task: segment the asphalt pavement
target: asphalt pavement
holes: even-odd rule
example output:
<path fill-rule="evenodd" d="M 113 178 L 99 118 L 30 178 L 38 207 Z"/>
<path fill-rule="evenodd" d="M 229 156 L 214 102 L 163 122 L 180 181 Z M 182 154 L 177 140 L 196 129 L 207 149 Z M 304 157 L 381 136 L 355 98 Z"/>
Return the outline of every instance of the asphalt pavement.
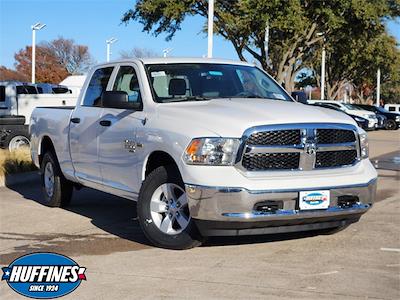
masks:
<path fill-rule="evenodd" d="M 184 251 L 174 251 L 155 248 L 150 245 L 141 231 L 136 218 L 136 206 L 133 202 L 89 189 L 83 189 L 75 193 L 70 207 L 66 209 L 48 208 L 41 204 L 42 196 L 38 180 L 29 183 L 0 188 L 0 267 L 6 266 L 17 257 L 28 253 L 48 251 L 67 255 L 86 268 L 87 281 L 82 282 L 79 288 L 64 299 L 76 299 L 203 298 L 318 299 L 400 299 L 400 131 L 369 132 L 371 160 L 379 171 L 378 200 L 372 209 L 357 223 L 335 234 L 323 234 L 314 232 L 263 236 L 212 238 L 204 246 Z M 0 299 L 24 299 L 2 281 L 0 285 Z"/>

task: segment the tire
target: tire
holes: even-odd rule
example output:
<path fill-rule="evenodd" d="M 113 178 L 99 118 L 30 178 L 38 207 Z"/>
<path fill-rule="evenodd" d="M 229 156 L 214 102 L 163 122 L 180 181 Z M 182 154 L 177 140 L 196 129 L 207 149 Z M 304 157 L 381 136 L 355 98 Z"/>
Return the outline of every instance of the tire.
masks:
<path fill-rule="evenodd" d="M 184 185 L 181 177 L 176 167 L 170 166 L 161 166 L 150 173 L 144 181 L 140 190 L 137 208 L 138 219 L 141 227 L 148 240 L 158 247 L 177 250 L 182 250 L 192 248 L 201 245 L 204 240 L 198 231 L 194 222 L 190 217 Z"/>
<path fill-rule="evenodd" d="M 12 131 L 8 136 L 7 135 L 5 140 L 4 145 L 10 151 L 11 151 L 23 148 L 29 148 L 30 146 L 30 140 L 28 135 L 23 131 L 18 130 L 16 131 Z"/>
<path fill-rule="evenodd" d="M 51 207 L 65 207 L 70 203 L 72 195 L 73 190 L 73 186 L 71 182 L 65 179 L 61 171 L 56 157 L 53 152 L 50 151 L 45 153 L 41 165 L 41 172 L 42 188 L 44 196 L 44 205 Z"/>
<path fill-rule="evenodd" d="M 396 130 L 397 128 L 397 123 L 393 120 L 387 120 L 385 127 L 386 130 Z"/>

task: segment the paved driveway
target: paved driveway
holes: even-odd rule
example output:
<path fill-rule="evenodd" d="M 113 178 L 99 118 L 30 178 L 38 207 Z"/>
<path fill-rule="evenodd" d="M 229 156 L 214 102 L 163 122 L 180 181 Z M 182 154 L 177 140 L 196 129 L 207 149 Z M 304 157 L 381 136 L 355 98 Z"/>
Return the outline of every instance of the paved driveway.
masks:
<path fill-rule="evenodd" d="M 21 255 L 38 251 L 51 251 L 69 256 L 86 268 L 87 281 L 65 299 L 199 298 L 211 298 L 352 299 L 362 298 L 383 299 L 400 299 L 400 254 L 399 143 L 400 137 L 399 132 L 379 132 L 370 133 L 371 159 L 378 166 L 380 176 L 379 183 L 378 202 L 359 222 L 333 235 L 319 235 L 315 233 L 307 233 L 237 238 L 212 238 L 205 246 L 185 251 L 174 251 L 155 248 L 149 245 L 142 233 L 136 220 L 135 203 L 85 188 L 75 193 L 71 206 L 67 209 L 51 209 L 40 204 L 41 194 L 38 182 L 6 188 L 0 188 L 0 265 L 5 266 Z M 0 281 L 0 299 L 23 299 L 4 283 Z"/>

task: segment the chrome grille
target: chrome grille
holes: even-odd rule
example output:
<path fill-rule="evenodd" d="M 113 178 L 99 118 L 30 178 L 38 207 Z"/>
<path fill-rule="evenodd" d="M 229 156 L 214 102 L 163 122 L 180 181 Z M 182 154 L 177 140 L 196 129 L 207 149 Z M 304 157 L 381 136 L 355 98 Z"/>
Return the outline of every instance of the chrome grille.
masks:
<path fill-rule="evenodd" d="M 301 135 L 300 130 L 281 130 L 277 131 L 270 131 L 253 133 L 247 140 L 247 144 L 252 145 L 291 145 L 300 144 Z"/>
<path fill-rule="evenodd" d="M 243 165 L 247 170 L 252 171 L 266 170 L 285 169 L 297 169 L 299 165 L 300 153 L 267 153 L 265 154 L 245 154 L 243 158 Z"/>
<path fill-rule="evenodd" d="M 337 129 L 317 129 L 317 135 L 316 133 L 317 142 L 320 144 L 332 144 L 343 143 L 354 142 L 356 139 L 354 132 L 349 130 Z"/>
<path fill-rule="evenodd" d="M 346 166 L 355 164 L 358 160 L 360 156 L 357 130 L 355 126 L 343 124 L 326 124 L 320 123 L 314 124 L 290 124 L 261 126 L 247 129 L 243 137 L 243 143 L 240 149 L 236 166 L 244 171 L 300 170 L 310 170 L 324 168 L 332 168 Z"/>
<path fill-rule="evenodd" d="M 343 151 L 331 151 L 317 152 L 316 155 L 316 159 L 315 168 L 326 168 L 342 166 L 348 165 L 352 165 L 357 158 L 357 151 L 353 150 L 345 150 Z"/>

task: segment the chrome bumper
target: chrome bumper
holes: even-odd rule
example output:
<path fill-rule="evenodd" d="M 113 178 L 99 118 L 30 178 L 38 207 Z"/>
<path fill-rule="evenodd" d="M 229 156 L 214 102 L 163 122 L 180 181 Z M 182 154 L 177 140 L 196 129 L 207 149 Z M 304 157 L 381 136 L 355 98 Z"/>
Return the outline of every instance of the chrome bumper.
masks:
<path fill-rule="evenodd" d="M 364 184 L 351 185 L 335 187 L 320 187 L 301 189 L 301 191 L 314 190 L 330 190 L 330 205 L 328 209 L 308 211 L 300 211 L 298 208 L 298 197 L 300 189 L 251 191 L 243 188 L 221 187 L 211 187 L 188 184 L 185 185 L 186 189 L 191 217 L 197 220 L 212 221 L 219 221 L 232 223 L 249 222 L 301 221 L 313 222 L 322 219 L 326 221 L 360 215 L 364 213 L 371 207 L 375 200 L 376 194 L 377 179 L 376 178 Z M 273 212 L 254 211 L 255 204 L 265 201 L 274 201 L 281 202 L 283 207 Z M 358 197 L 357 202 L 350 207 L 338 206 L 338 200 L 342 197 Z"/>

